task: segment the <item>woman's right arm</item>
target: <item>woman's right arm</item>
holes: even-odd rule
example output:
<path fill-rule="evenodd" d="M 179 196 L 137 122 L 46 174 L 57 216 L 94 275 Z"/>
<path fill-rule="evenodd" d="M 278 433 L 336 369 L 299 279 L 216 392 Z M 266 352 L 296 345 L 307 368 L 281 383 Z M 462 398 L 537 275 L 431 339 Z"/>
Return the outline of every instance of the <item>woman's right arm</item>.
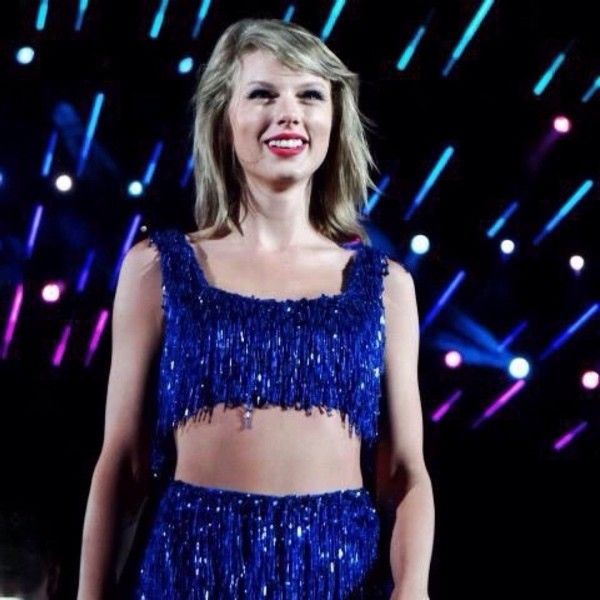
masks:
<path fill-rule="evenodd" d="M 119 530 L 122 520 L 137 513 L 145 497 L 149 478 L 148 435 L 144 428 L 143 401 L 149 369 L 160 342 L 162 322 L 160 265 L 157 250 L 144 239 L 130 249 L 122 263 L 113 306 L 112 325 L 112 349 L 107 394 L 103 445 L 93 473 L 84 521 L 79 577 L 78 600 L 104 600 L 114 597 Z"/>

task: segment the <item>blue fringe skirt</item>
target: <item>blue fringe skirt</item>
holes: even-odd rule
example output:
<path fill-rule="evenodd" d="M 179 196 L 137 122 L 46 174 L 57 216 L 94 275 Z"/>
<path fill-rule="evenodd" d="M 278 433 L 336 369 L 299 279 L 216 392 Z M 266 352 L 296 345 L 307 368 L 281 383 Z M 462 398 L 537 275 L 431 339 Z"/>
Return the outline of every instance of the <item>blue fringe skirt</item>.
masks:
<path fill-rule="evenodd" d="M 171 479 L 164 489 L 153 518 L 148 537 L 135 573 L 134 596 L 137 600 L 264 600 L 313 600 L 370 599 L 376 597 L 370 573 L 376 562 L 380 531 L 379 517 L 370 495 L 364 487 L 316 494 L 278 496 L 200 486 Z"/>

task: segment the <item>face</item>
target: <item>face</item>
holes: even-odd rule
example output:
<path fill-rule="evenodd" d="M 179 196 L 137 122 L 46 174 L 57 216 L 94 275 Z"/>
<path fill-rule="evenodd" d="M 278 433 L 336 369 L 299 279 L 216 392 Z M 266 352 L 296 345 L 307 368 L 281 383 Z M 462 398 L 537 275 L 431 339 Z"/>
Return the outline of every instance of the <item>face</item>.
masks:
<path fill-rule="evenodd" d="M 228 110 L 233 138 L 234 151 L 245 172 L 247 179 L 263 185 L 267 183 L 272 187 L 285 186 L 303 181 L 308 181 L 325 159 L 329 145 L 333 112 L 330 81 L 306 72 L 293 71 L 282 65 L 270 52 L 256 51 L 243 56 L 241 70 L 235 83 L 232 97 Z M 296 148 L 297 141 L 287 142 L 292 148 L 270 147 L 266 141 L 283 133 L 290 133 L 306 141 Z"/>

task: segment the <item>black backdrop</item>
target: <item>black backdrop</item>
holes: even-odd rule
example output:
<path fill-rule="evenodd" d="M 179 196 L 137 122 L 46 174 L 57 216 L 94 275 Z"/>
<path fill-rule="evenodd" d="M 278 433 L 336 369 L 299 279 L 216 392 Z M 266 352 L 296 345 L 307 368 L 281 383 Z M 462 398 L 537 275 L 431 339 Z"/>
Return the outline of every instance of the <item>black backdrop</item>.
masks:
<path fill-rule="evenodd" d="M 378 126 L 368 137 L 381 173 L 391 181 L 370 215 L 367 227 L 374 243 L 404 262 L 412 234 L 426 232 L 434 246 L 413 270 L 422 319 L 457 271 L 464 268 L 468 276 L 450 302 L 499 339 L 525 318 L 529 325 L 509 350 L 530 357 L 533 369 L 525 389 L 476 431 L 471 424 L 512 381 L 504 370 L 473 362 L 454 372 L 446 369 L 437 339 L 452 326 L 453 312 L 442 311 L 421 338 L 420 371 L 426 454 L 436 498 L 436 535 L 430 585 L 431 599 L 480 598 L 592 598 L 600 596 L 595 570 L 597 536 L 598 392 L 581 390 L 578 380 L 583 368 L 599 368 L 597 315 L 544 362 L 538 359 L 545 346 L 598 299 L 598 177 L 599 93 L 583 104 L 580 97 L 600 73 L 597 34 L 591 3 L 496 2 L 460 61 L 446 78 L 440 72 L 480 2 L 347 2 L 327 43 L 361 78 L 361 108 Z M 82 520 L 91 474 L 101 443 L 110 344 L 108 327 L 90 368 L 82 363 L 99 308 L 111 308 L 111 273 L 132 215 L 140 212 L 144 226 L 173 222 L 192 229 L 193 184 L 178 185 L 190 152 L 192 75 L 178 76 L 175 65 L 187 53 L 204 62 L 224 27 L 243 16 L 282 18 L 287 5 L 281 2 L 214 2 L 197 40 L 189 36 L 197 3 L 172 3 L 157 41 L 147 36 L 158 3 L 98 1 L 91 2 L 81 32 L 73 32 L 75 3 L 50 6 L 45 30 L 34 31 L 37 2 L 1 4 L 0 93 L 0 189 L 2 277 L 0 304 L 4 328 L 18 281 L 25 282 L 24 302 L 8 357 L 2 361 L 1 454 L 3 507 L 28 507 L 48 517 L 62 560 L 61 594 L 67 599 L 74 596 Z M 60 195 L 39 171 L 52 129 L 59 135 L 52 175 L 74 171 L 82 132 L 96 92 L 106 96 L 87 166 L 73 193 Z M 595 181 L 591 192 L 538 247 L 530 240 L 586 178 Z M 486 231 L 513 199 L 521 205 L 502 232 L 517 242 L 517 253 L 504 263 Z M 411 220 L 402 217 L 443 149 L 451 144 L 456 154 Z M 125 194 L 128 181 L 139 176 L 158 139 L 165 143 L 155 176 L 143 197 L 132 199 Z M 329 3 L 300 2 L 292 19 L 318 34 L 330 10 Z M 406 72 L 395 71 L 395 63 L 410 38 L 433 8 L 428 30 Z M 559 111 L 572 118 L 573 130 L 533 160 Z M 55 277 L 67 278 L 67 294 L 52 308 L 38 300 L 41 283 Z M 565 62 L 541 97 L 533 96 L 532 87 L 557 54 L 571 43 Z M 63 326 L 70 319 L 74 330 L 61 368 L 50 367 L 49 358 Z M 45 212 L 34 255 L 27 259 L 24 250 L 35 204 L 44 204 Z M 88 249 L 97 252 L 86 291 L 78 295 L 71 290 Z M 464 394 L 442 422 L 430 421 L 431 412 L 458 387 Z M 582 420 L 589 425 L 563 452 L 553 452 L 551 443 Z M 24 43 L 36 47 L 36 59 L 30 66 L 16 65 L 13 52 Z M 581 277 L 574 277 L 566 263 L 574 251 L 588 260 Z M 60 120 L 59 104 L 66 103 L 79 121 L 79 131 Z"/>

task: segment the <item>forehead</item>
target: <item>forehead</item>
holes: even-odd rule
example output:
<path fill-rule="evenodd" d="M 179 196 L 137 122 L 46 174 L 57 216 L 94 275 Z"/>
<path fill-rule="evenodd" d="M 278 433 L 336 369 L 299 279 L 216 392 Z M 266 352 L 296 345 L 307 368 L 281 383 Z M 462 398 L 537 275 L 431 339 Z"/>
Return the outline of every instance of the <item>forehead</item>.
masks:
<path fill-rule="evenodd" d="M 243 86 L 249 85 L 254 81 L 268 82 L 274 85 L 288 83 L 292 82 L 297 85 L 310 84 L 320 84 L 329 87 L 329 82 L 327 79 L 306 71 L 290 69 L 282 63 L 270 52 L 260 50 L 242 55 L 240 60 L 241 66 L 238 77 L 238 85 Z"/>

